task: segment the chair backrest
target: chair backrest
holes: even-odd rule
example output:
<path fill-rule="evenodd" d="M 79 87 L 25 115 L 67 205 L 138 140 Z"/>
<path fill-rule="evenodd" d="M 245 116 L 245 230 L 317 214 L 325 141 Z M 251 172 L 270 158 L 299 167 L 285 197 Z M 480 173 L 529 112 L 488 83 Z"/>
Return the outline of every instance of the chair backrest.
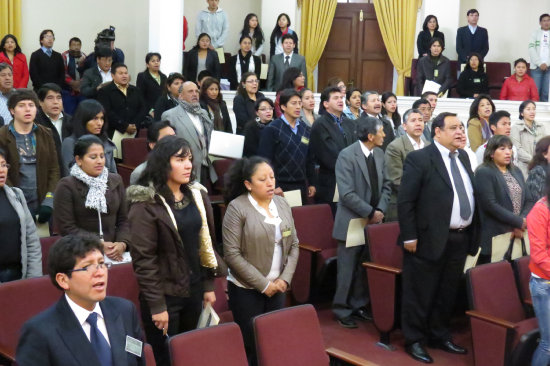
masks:
<path fill-rule="evenodd" d="M 198 329 L 176 335 L 170 338 L 169 343 L 170 357 L 172 366 L 194 366 L 213 365 L 236 366 L 247 366 L 248 364 L 241 332 L 239 326 L 234 323 L 227 323 L 207 328 Z"/>
<path fill-rule="evenodd" d="M 212 161 L 212 165 L 218 177 L 218 179 L 214 185 L 214 188 L 221 192 L 223 191 L 224 185 L 225 180 L 224 180 L 226 172 L 228 171 L 231 166 L 235 161 L 235 159 L 225 158 L 227 159 L 219 159 Z"/>
<path fill-rule="evenodd" d="M 62 292 L 51 284 L 49 276 L 40 277 L 9 282 L 0 284 L 0 351 L 8 358 L 14 359 L 21 328 L 26 321 L 54 304 L 61 297 Z"/>
<path fill-rule="evenodd" d="M 48 237 L 44 237 L 40 238 L 41 249 L 42 253 L 42 273 L 47 275 L 48 271 L 47 262 L 50 248 L 56 241 L 60 239 L 60 236 L 52 236 Z"/>
<path fill-rule="evenodd" d="M 153 350 L 151 345 L 147 343 L 144 346 L 144 352 L 146 363 L 147 366 L 156 366 L 156 359 L 155 361 Z"/>
<path fill-rule="evenodd" d="M 213 308 L 220 317 L 220 323 L 227 323 L 233 321 L 233 316 L 228 304 L 227 285 L 227 281 L 226 277 L 216 277 L 214 283 L 215 287 L 214 291 L 215 291 L 216 300 L 213 306 Z"/>
<path fill-rule="evenodd" d="M 329 358 L 326 353 L 318 318 L 315 310 L 311 304 L 287 308 L 260 315 L 254 318 L 253 322 L 256 342 L 256 348 L 259 365 L 264 366 L 295 365 L 329 365 Z"/>
<path fill-rule="evenodd" d="M 139 288 L 136 277 L 134 273 L 132 263 L 126 263 L 114 265 L 109 270 L 108 276 L 107 296 L 114 296 L 124 298 L 134 303 L 139 312 L 140 307 L 139 302 Z"/>
<path fill-rule="evenodd" d="M 315 205 L 311 205 L 292 207 L 292 213 L 297 234 L 300 242 L 322 249 L 336 248 L 337 244 L 336 240 L 332 238 L 332 234 L 334 223 L 332 212 L 328 204 L 317 204 Z"/>
<path fill-rule="evenodd" d="M 525 319 L 525 313 L 519 298 L 518 292 L 511 264 L 507 260 L 474 267 L 467 272 L 468 286 L 468 292 L 471 308 L 484 314 L 500 318 L 515 323 Z"/>
<path fill-rule="evenodd" d="M 529 283 L 531 275 L 531 272 L 529 268 L 530 256 L 524 256 L 514 260 L 513 264 L 519 291 L 522 301 L 526 300 L 531 299 L 531 295 L 529 287 Z"/>
<path fill-rule="evenodd" d="M 137 137 L 135 138 L 127 138 L 122 140 L 121 145 L 122 153 L 122 157 L 123 163 L 129 166 L 135 167 L 137 166 L 146 160 L 148 152 L 147 147 L 147 143 L 146 138 Z"/>
<path fill-rule="evenodd" d="M 396 244 L 400 233 L 398 222 L 391 222 L 387 223 L 374 225 L 366 225 L 366 233 L 371 261 L 374 263 L 380 264 L 397 268 L 402 268 L 403 256 L 403 249 Z"/>

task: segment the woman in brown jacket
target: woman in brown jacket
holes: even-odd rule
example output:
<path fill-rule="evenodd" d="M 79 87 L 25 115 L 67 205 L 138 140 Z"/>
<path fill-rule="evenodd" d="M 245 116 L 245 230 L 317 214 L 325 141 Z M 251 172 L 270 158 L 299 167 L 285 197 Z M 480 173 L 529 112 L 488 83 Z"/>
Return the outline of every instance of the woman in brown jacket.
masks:
<path fill-rule="evenodd" d="M 54 203 L 53 220 L 61 235 L 89 233 L 97 234 L 103 242 L 105 254 L 110 260 L 119 261 L 123 260 L 123 253 L 127 251 L 130 239 L 124 186 L 120 175 L 109 173 L 105 165 L 105 154 L 102 140 L 93 135 L 83 135 L 76 142 L 74 148 L 74 155 L 76 163 L 72 165 L 69 176 L 65 177 L 59 181 L 54 196 Z"/>
<path fill-rule="evenodd" d="M 168 352 L 164 335 L 172 336 L 196 328 L 201 311 L 203 302 L 213 304 L 215 300 L 213 277 L 223 264 L 215 255 L 212 242 L 214 232 L 212 210 L 204 187 L 197 183 L 192 183 L 192 157 L 189 144 L 183 138 L 168 135 L 158 142 L 148 158 L 146 167 L 137 184 L 128 188 L 127 196 L 130 204 L 129 216 L 132 242 L 131 251 L 133 264 L 140 288 L 140 302 L 144 327 L 148 342 L 152 345 L 158 365 L 169 365 Z"/>
<path fill-rule="evenodd" d="M 290 207 L 284 198 L 274 195 L 275 181 L 273 169 L 265 159 L 256 156 L 242 159 L 234 163 L 229 172 L 229 181 L 226 187 L 225 201 L 228 206 L 223 221 L 223 240 L 225 260 L 229 268 L 228 282 L 229 304 L 236 323 L 240 326 L 250 363 L 255 364 L 252 318 L 263 313 L 283 308 L 285 301 L 285 294 L 291 282 L 297 263 L 299 250 L 298 241 Z"/>

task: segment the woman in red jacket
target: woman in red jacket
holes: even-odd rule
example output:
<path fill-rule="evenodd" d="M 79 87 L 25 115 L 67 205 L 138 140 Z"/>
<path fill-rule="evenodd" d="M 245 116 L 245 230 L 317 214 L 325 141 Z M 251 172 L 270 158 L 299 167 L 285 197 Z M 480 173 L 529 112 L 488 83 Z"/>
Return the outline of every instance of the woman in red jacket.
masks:
<path fill-rule="evenodd" d="M 13 68 L 13 88 L 26 88 L 29 80 L 29 71 L 26 57 L 22 52 L 17 40 L 15 36 L 11 34 L 7 34 L 0 42 L 0 63 L 7 63 Z"/>
<path fill-rule="evenodd" d="M 515 73 L 503 82 L 499 100 L 510 100 L 523 101 L 528 100 L 539 101 L 539 94 L 535 82 L 527 73 L 527 61 L 521 57 L 514 62 L 514 67 Z"/>
<path fill-rule="evenodd" d="M 550 209 L 549 207 L 550 197 L 544 196 L 535 205 L 527 216 L 527 226 L 530 244 L 530 260 L 529 267 L 532 273 L 529 285 L 534 309 L 539 325 L 540 333 L 541 337 L 540 342 L 533 356 L 531 366 L 548 365 L 550 362 L 550 229 Z M 546 179 L 546 190 L 550 189 L 550 174 Z"/>

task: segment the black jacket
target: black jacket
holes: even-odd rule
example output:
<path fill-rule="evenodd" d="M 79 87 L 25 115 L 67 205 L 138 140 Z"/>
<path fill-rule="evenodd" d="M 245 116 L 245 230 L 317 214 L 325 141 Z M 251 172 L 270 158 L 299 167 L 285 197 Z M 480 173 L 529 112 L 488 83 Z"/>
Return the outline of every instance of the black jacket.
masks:
<path fill-rule="evenodd" d="M 161 119 L 162 113 L 177 106 L 178 105 L 176 101 L 174 99 L 170 98 L 166 95 L 161 95 L 157 100 L 154 106 L 154 121 L 160 121 Z"/>
<path fill-rule="evenodd" d="M 438 31 L 434 31 L 433 37 L 429 31 L 422 30 L 417 37 L 417 48 L 420 59 L 425 54 L 430 55 L 430 43 L 433 38 L 439 38 L 441 39 L 443 43 L 442 46 L 444 47 L 445 38 L 443 33 Z"/>
<path fill-rule="evenodd" d="M 465 68 L 463 72 L 460 75 L 457 85 L 457 91 L 461 98 L 473 98 L 475 94 L 489 94 L 488 78 L 486 73 L 482 70 L 474 71 L 470 68 Z"/>
<path fill-rule="evenodd" d="M 445 92 L 452 86 L 453 80 L 451 73 L 451 67 L 449 59 L 441 55 L 436 67 L 434 67 L 434 63 L 429 55 L 419 59 L 417 64 L 416 89 L 416 95 L 421 95 L 426 80 L 431 80 L 441 85 L 439 92 Z M 435 70 L 437 70 L 437 76 L 435 76 Z"/>
<path fill-rule="evenodd" d="M 142 94 L 145 105 L 146 113 L 149 113 L 150 110 L 154 108 L 155 104 L 162 93 L 166 85 L 167 76 L 161 72 L 159 72 L 160 77 L 161 81 L 160 84 L 154 79 L 148 71 L 140 72 L 137 77 L 136 86 Z"/>
<path fill-rule="evenodd" d="M 63 113 L 62 132 L 61 137 L 57 130 L 51 121 L 41 108 L 37 112 L 35 119 L 35 123 L 41 125 L 50 129 L 52 134 L 56 149 L 60 171 L 60 176 L 61 178 L 68 175 L 68 171 L 66 171 L 65 166 L 63 162 L 61 150 L 61 146 L 62 140 L 71 135 L 72 131 L 72 126 L 71 122 L 72 118 L 70 114 Z"/>
<path fill-rule="evenodd" d="M 229 63 L 230 63 L 230 69 L 228 77 L 229 77 L 230 85 L 231 90 L 236 90 L 241 80 L 236 80 L 238 79 L 236 69 L 237 62 L 237 58 L 238 54 L 231 56 Z M 250 62 L 254 62 L 254 71 L 259 81 L 261 70 L 261 61 L 260 57 L 252 55 Z M 241 70 L 241 75 L 248 71 L 250 70 Z"/>
<path fill-rule="evenodd" d="M 220 109 L 223 121 L 223 130 L 218 129 L 214 124 L 214 129 L 220 131 L 224 132 L 233 133 L 233 131 L 231 121 L 225 101 L 222 100 L 220 104 Z M 213 123 L 214 123 L 214 117 L 210 111 L 207 104 L 205 100 L 200 100 L 200 102 L 201 108 L 205 110 L 208 114 Z"/>
<path fill-rule="evenodd" d="M 108 124 L 108 131 L 111 139 L 115 130 L 124 134 L 129 124 L 135 124 L 137 128 L 147 127 L 145 122 L 146 110 L 142 95 L 136 87 L 132 85 L 128 85 L 127 94 L 126 96 L 120 91 L 114 82 L 113 82 L 100 89 L 98 96 L 98 101 L 104 106 L 106 113 L 106 120 Z"/>
<path fill-rule="evenodd" d="M 36 92 L 44 83 L 54 83 L 62 88 L 66 88 L 67 86 L 65 82 L 65 69 L 63 59 L 60 53 L 52 50 L 51 58 L 45 54 L 41 48 L 31 54 L 29 65 L 30 76 L 33 83 L 33 88 Z"/>
<path fill-rule="evenodd" d="M 246 123 L 256 117 L 254 106 L 255 105 L 255 101 L 249 98 L 248 95 L 245 97 L 237 93 L 233 101 L 233 110 L 235 114 L 236 122 L 236 133 L 241 135 L 244 134 L 244 127 Z M 257 91 L 256 96 L 256 101 L 260 98 L 264 97 L 263 93 Z"/>
<path fill-rule="evenodd" d="M 185 54 L 184 59 L 184 65 L 183 74 L 187 81 L 196 81 L 198 75 L 197 71 L 198 67 L 198 48 L 195 47 Z M 220 79 L 221 75 L 221 67 L 218 56 L 217 52 L 209 49 L 207 52 L 206 63 L 206 70 L 210 72 L 215 78 Z"/>
<path fill-rule="evenodd" d="M 103 80 L 97 66 L 89 68 L 85 71 L 82 77 L 80 86 L 80 90 L 81 94 L 88 98 L 96 99 L 98 94 L 97 87 L 101 84 Z"/>
<path fill-rule="evenodd" d="M 478 26 L 474 35 L 472 35 L 468 26 L 465 26 L 458 28 L 456 38 L 456 48 L 459 63 L 466 63 L 467 56 L 472 52 L 478 52 L 484 59 L 489 50 L 488 34 L 487 29 Z"/>

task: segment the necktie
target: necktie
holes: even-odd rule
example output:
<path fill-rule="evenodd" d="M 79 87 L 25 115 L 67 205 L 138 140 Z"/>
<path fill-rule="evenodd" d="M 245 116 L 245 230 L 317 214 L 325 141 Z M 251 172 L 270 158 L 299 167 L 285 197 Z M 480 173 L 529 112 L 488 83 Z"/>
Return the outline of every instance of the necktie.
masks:
<path fill-rule="evenodd" d="M 284 64 L 286 70 L 287 67 L 288 69 L 290 65 L 289 62 L 290 56 L 285 56 L 285 60 Z"/>
<path fill-rule="evenodd" d="M 52 55 L 52 50 L 50 49 L 46 49 L 46 53 L 50 58 Z"/>
<path fill-rule="evenodd" d="M 457 192 L 459 201 L 460 209 L 460 215 L 462 219 L 466 220 L 470 217 L 471 213 L 471 209 L 468 197 L 466 191 L 465 186 L 463 181 L 457 164 L 456 159 L 457 152 L 452 152 L 449 154 L 451 165 L 451 171 L 454 183 L 455 188 Z"/>
<path fill-rule="evenodd" d="M 112 358 L 111 349 L 108 343 L 103 335 L 99 330 L 97 326 L 97 313 L 93 312 L 88 316 L 87 321 L 91 325 L 90 336 L 90 340 L 92 347 L 96 353 L 99 360 L 101 366 L 112 366 Z"/>
<path fill-rule="evenodd" d="M 76 76 L 76 65 L 75 58 L 69 55 L 68 66 L 68 72 L 71 77 L 75 80 L 77 79 Z"/>
<path fill-rule="evenodd" d="M 368 171 L 370 183 L 371 191 L 371 198 L 370 203 L 372 207 L 376 208 L 379 202 L 379 192 L 378 179 L 378 175 L 374 158 L 374 152 L 371 152 L 366 160 Z"/>

